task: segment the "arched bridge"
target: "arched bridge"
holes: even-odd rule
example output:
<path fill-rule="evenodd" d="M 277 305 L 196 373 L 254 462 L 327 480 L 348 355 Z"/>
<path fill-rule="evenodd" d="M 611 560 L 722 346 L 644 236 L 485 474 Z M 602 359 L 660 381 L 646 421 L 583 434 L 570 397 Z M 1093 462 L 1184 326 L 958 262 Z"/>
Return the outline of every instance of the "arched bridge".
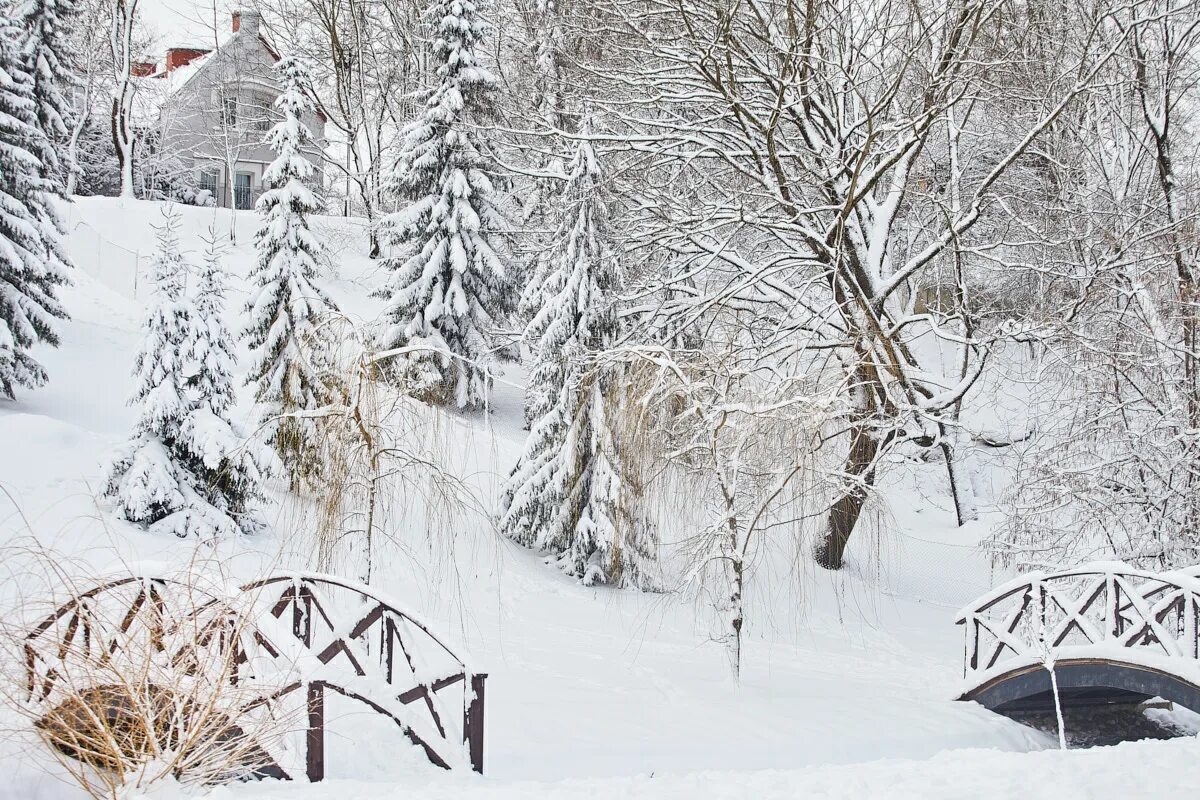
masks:
<path fill-rule="evenodd" d="M 288 573 L 257 580 L 232 592 L 150 575 L 129 575 L 82 590 L 68 589 L 70 597 L 31 629 L 24 641 L 27 704 L 56 748 L 78 759 L 113 770 L 123 756 L 135 760 L 153 737 L 176 749 L 216 726 L 231 767 L 257 776 L 324 778 L 327 719 L 326 699 L 331 692 L 359 703 L 395 723 L 400 732 L 438 766 L 483 769 L 485 674 L 473 671 L 419 620 L 367 586 L 320 574 Z M 139 720 L 153 719 L 153 733 L 126 736 L 109 723 L 89 723 L 89 713 L 128 718 L 122 730 L 138 731 Z M 279 747 L 293 733 L 301 734 L 301 748 Z M 105 741 L 106 752 L 97 756 L 91 740 Z"/>
<path fill-rule="evenodd" d="M 1137 703 L 1156 696 L 1200 712 L 1200 645 L 1198 641 L 1198 607 L 1200 579 L 1196 570 L 1156 573 L 1136 569 L 1121 563 L 1099 563 L 1053 573 L 1027 575 L 1001 586 L 960 612 L 957 623 L 965 627 L 964 688 L 959 699 L 974 701 L 1003 714 L 1052 712 L 1055 708 L 1051 670 L 1063 708 Z"/>

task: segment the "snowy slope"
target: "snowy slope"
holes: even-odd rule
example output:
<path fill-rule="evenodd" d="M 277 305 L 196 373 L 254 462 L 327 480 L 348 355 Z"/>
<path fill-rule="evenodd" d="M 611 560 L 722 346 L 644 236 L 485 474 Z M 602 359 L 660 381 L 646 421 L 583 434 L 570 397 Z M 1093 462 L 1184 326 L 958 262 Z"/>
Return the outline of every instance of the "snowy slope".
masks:
<path fill-rule="evenodd" d="M 486 780 L 435 777 L 395 751 L 408 747 L 397 737 L 366 745 L 358 735 L 374 723 L 353 709 L 333 724 L 329 776 L 387 783 L 329 783 L 293 794 L 294 787 L 241 787 L 220 797 L 392 797 L 390 783 L 420 779 L 431 797 L 684 796 L 953 796 L 954 781 L 939 783 L 941 794 L 918 795 L 918 787 L 934 772 L 966 776 L 970 763 L 1019 783 L 1025 768 L 1072 786 L 1105 760 L 1102 756 L 1049 754 L 1029 758 L 996 754 L 942 755 L 934 762 L 749 777 L 732 774 L 672 778 L 660 795 L 657 783 L 629 776 L 709 770 L 781 770 L 888 759 L 924 759 L 966 747 L 1022 751 L 1048 746 L 1048 738 L 972 705 L 951 702 L 961 676 L 961 633 L 953 624 L 953 609 L 986 589 L 993 578 L 972 545 L 995 519 L 985 507 L 981 521 L 959 531 L 934 476 L 889 487 L 890 502 L 878 528 L 878 560 L 860 553 L 846 573 L 778 577 L 759 591 L 760 614 L 751 616 L 742 686 L 733 685 L 721 647 L 711 643 L 703 609 L 677 597 L 583 588 L 493 535 L 488 520 L 499 480 L 515 460 L 522 444 L 520 389 L 500 384 L 491 418 L 446 416 L 438 425 L 450 462 L 475 489 L 481 506 L 462 510 L 449 526 L 424 525 L 418 515 L 393 514 L 393 551 L 377 583 L 463 646 L 476 669 L 489 672 Z M 79 200 L 70 211 L 72 256 L 80 269 L 63 299 L 73 318 L 63 326 L 62 348 L 38 352 L 52 378 L 49 386 L 0 407 L 0 513 L 0 544 L 5 545 L 3 599 L 12 603 L 28 565 L 16 548 L 34 541 L 84 570 L 115 569 L 128 563 L 184 564 L 196 556 L 193 543 L 155 538 L 113 520 L 93 497 L 101 459 L 125 435 L 132 416 L 125 404 L 146 286 L 142 274 L 162 211 L 158 203 L 93 198 Z M 304 513 L 281 497 L 268 514 L 274 533 L 200 554 L 242 581 L 278 566 L 308 566 Z M 329 218 L 318 223 L 332 250 L 323 283 L 344 311 L 369 321 L 380 304 L 368 294 L 383 278 L 365 256 L 361 229 L 354 221 Z M 244 293 L 256 219 L 250 214 L 182 207 L 184 249 L 198 252 L 207 227 L 237 234 L 225 262 L 231 271 L 231 328 Z M 1143 760 L 1195 770 L 1196 747 L 1189 743 L 1146 744 L 1119 750 L 1121 760 Z M 0 796 L 27 797 L 37 784 L 49 799 L 68 795 L 33 776 L 24 763 L 25 779 L 0 788 Z M 514 782 L 569 779 L 615 779 L 550 787 Z M 767 613 L 800 603 L 801 614 Z M 1089 786 L 1106 785 L 1101 772 Z"/>

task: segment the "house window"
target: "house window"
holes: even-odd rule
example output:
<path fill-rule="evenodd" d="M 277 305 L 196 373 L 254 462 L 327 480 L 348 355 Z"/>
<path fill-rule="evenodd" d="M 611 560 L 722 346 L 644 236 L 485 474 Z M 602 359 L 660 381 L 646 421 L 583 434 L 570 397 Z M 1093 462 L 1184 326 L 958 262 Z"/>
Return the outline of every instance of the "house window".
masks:
<path fill-rule="evenodd" d="M 239 172 L 235 174 L 234 195 L 235 202 L 234 207 L 240 210 L 248 210 L 252 208 L 251 184 L 252 176 L 250 173 Z"/>
<path fill-rule="evenodd" d="M 236 97 L 224 97 L 222 103 L 222 116 L 224 124 L 229 127 L 236 127 L 238 123 L 238 105 Z"/>
<path fill-rule="evenodd" d="M 210 170 L 205 170 L 200 173 L 199 180 L 199 186 L 200 190 L 209 192 L 215 198 L 217 194 L 217 172 Z"/>
<path fill-rule="evenodd" d="M 270 97 L 263 95 L 255 97 L 255 129 L 261 132 L 267 132 L 273 127 L 275 120 L 273 109 L 273 103 Z"/>

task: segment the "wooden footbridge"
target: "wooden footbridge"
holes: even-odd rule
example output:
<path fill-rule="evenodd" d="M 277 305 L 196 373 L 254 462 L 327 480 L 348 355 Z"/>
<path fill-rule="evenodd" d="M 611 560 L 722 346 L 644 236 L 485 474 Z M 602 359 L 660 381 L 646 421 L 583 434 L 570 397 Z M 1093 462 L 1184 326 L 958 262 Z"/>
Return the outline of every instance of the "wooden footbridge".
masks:
<path fill-rule="evenodd" d="M 279 752 L 266 739 L 228 748 L 238 757 L 253 755 L 244 772 L 262 777 L 323 779 L 326 770 L 325 741 L 328 726 L 327 701 L 334 694 L 354 701 L 387 719 L 437 767 L 484 770 L 484 674 L 472 670 L 423 623 L 369 587 L 326 575 L 289 572 L 258 580 L 232 591 L 200 590 L 192 580 L 182 582 L 153 575 L 130 575 L 77 591 L 26 635 L 24 646 L 28 705 L 56 748 L 76 758 L 110 768 L 123 757 L 136 762 L 153 736 L 164 749 L 195 737 L 195 703 L 220 705 L 219 737 L 250 740 L 255 731 L 268 731 L 283 744 L 295 733 L 301 747 Z M 143 716 L 152 718 L 154 731 L 139 738 L 112 733 L 121 715 L 130 719 L 122 728 L 133 730 Z M 111 754 L 97 757 L 92 745 L 80 755 L 77 717 L 90 740 L 104 741 Z M 134 711 L 144 698 L 164 698 L 166 710 Z M 281 721 L 264 728 L 263 719 Z"/>
<path fill-rule="evenodd" d="M 1054 681 L 1063 708 L 1138 703 L 1157 696 L 1200 713 L 1200 643 L 1198 639 L 1200 569 L 1157 573 L 1135 569 L 1121 563 L 1099 563 L 1053 573 L 1027 575 L 999 587 L 961 612 L 956 622 L 965 628 L 964 689 L 959 699 L 975 701 L 1002 714 L 1054 712 Z"/>

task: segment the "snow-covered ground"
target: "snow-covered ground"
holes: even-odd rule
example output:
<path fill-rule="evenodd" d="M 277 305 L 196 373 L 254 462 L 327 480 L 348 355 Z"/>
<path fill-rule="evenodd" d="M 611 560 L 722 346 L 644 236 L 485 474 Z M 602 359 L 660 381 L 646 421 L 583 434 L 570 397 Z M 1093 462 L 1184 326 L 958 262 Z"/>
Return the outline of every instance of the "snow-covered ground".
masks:
<path fill-rule="evenodd" d="M 485 517 L 522 443 L 520 389 L 501 384 L 492 417 L 447 417 L 440 430 L 452 459 L 479 495 L 481 508 L 463 510 L 450 525 L 425 531 L 393 509 L 395 554 L 379 572 L 379 588 L 431 621 L 445 638 L 459 643 L 475 669 L 488 672 L 487 778 L 441 773 L 400 755 L 408 746 L 397 736 L 363 737 L 373 723 L 349 709 L 332 723 L 327 783 L 310 787 L 265 784 L 216 790 L 214 798 L 390 798 L 418 794 L 429 798 L 682 797 L 1136 797 L 1200 781 L 1200 747 L 1194 741 L 1148 742 L 1095 751 L 1026 753 L 1053 745 L 1051 738 L 953 698 L 961 680 L 962 632 L 952 624 L 956 608 L 987 589 L 995 578 L 973 545 L 996 519 L 987 504 L 993 477 L 982 471 L 978 488 L 984 503 L 980 521 L 959 530 L 934 474 L 890 487 L 874 536 L 861 536 L 843 574 L 803 571 L 757 582 L 740 687 L 731 680 L 722 647 L 711 642 L 703 608 L 679 597 L 584 588 L 492 534 Z M 39 351 L 52 383 L 0 406 L 0 537 L 5 599 L 11 601 L 28 564 L 22 547 L 35 541 L 65 563 L 94 572 L 133 564 L 181 565 L 196 557 L 194 543 L 153 537 L 113 520 L 94 498 L 100 461 L 126 434 L 132 416 L 125 404 L 146 286 L 143 274 L 162 212 L 160 203 L 82 198 L 70 209 L 70 252 L 78 267 L 76 282 L 62 294 L 73 319 L 63 325 L 61 348 Z M 307 566 L 306 518 L 291 503 L 281 502 L 271 511 L 272 533 L 201 554 L 242 580 L 278 566 Z M 383 278 L 364 254 L 361 226 L 331 217 L 318 223 L 332 248 L 325 284 L 343 310 L 369 320 L 379 306 L 368 294 Z M 225 262 L 233 274 L 229 313 L 234 330 L 251 258 L 255 215 L 181 207 L 183 247 L 197 253 L 209 224 L 227 233 L 234 218 L 238 237 Z M 6 751 L 0 797 L 70 798 L 67 785 L 39 777 L 26 756 Z"/>
<path fill-rule="evenodd" d="M 987 750 L 958 750 L 945 752 L 925 760 L 886 760 L 850 766 L 830 765 L 788 770 L 773 769 L 754 772 L 711 771 L 661 775 L 646 773 L 624 778 L 561 781 L 556 783 L 512 782 L 443 778 L 401 787 L 347 781 L 338 788 L 340 796 L 364 800 L 393 800 L 415 796 L 430 800 L 693 800 L 700 798 L 716 800 L 824 800 L 836 798 L 885 798 L 892 800 L 1006 800 L 1036 798 L 1063 800 L 1094 800 L 1098 798 L 1171 798 L 1189 795 L 1200 780 L 1200 743 L 1190 739 L 1165 742 L 1126 743 L 1110 748 L 1018 754 Z M 324 800 L 330 796 L 320 785 L 298 788 L 276 784 L 221 789 L 213 793 L 211 800 Z"/>

